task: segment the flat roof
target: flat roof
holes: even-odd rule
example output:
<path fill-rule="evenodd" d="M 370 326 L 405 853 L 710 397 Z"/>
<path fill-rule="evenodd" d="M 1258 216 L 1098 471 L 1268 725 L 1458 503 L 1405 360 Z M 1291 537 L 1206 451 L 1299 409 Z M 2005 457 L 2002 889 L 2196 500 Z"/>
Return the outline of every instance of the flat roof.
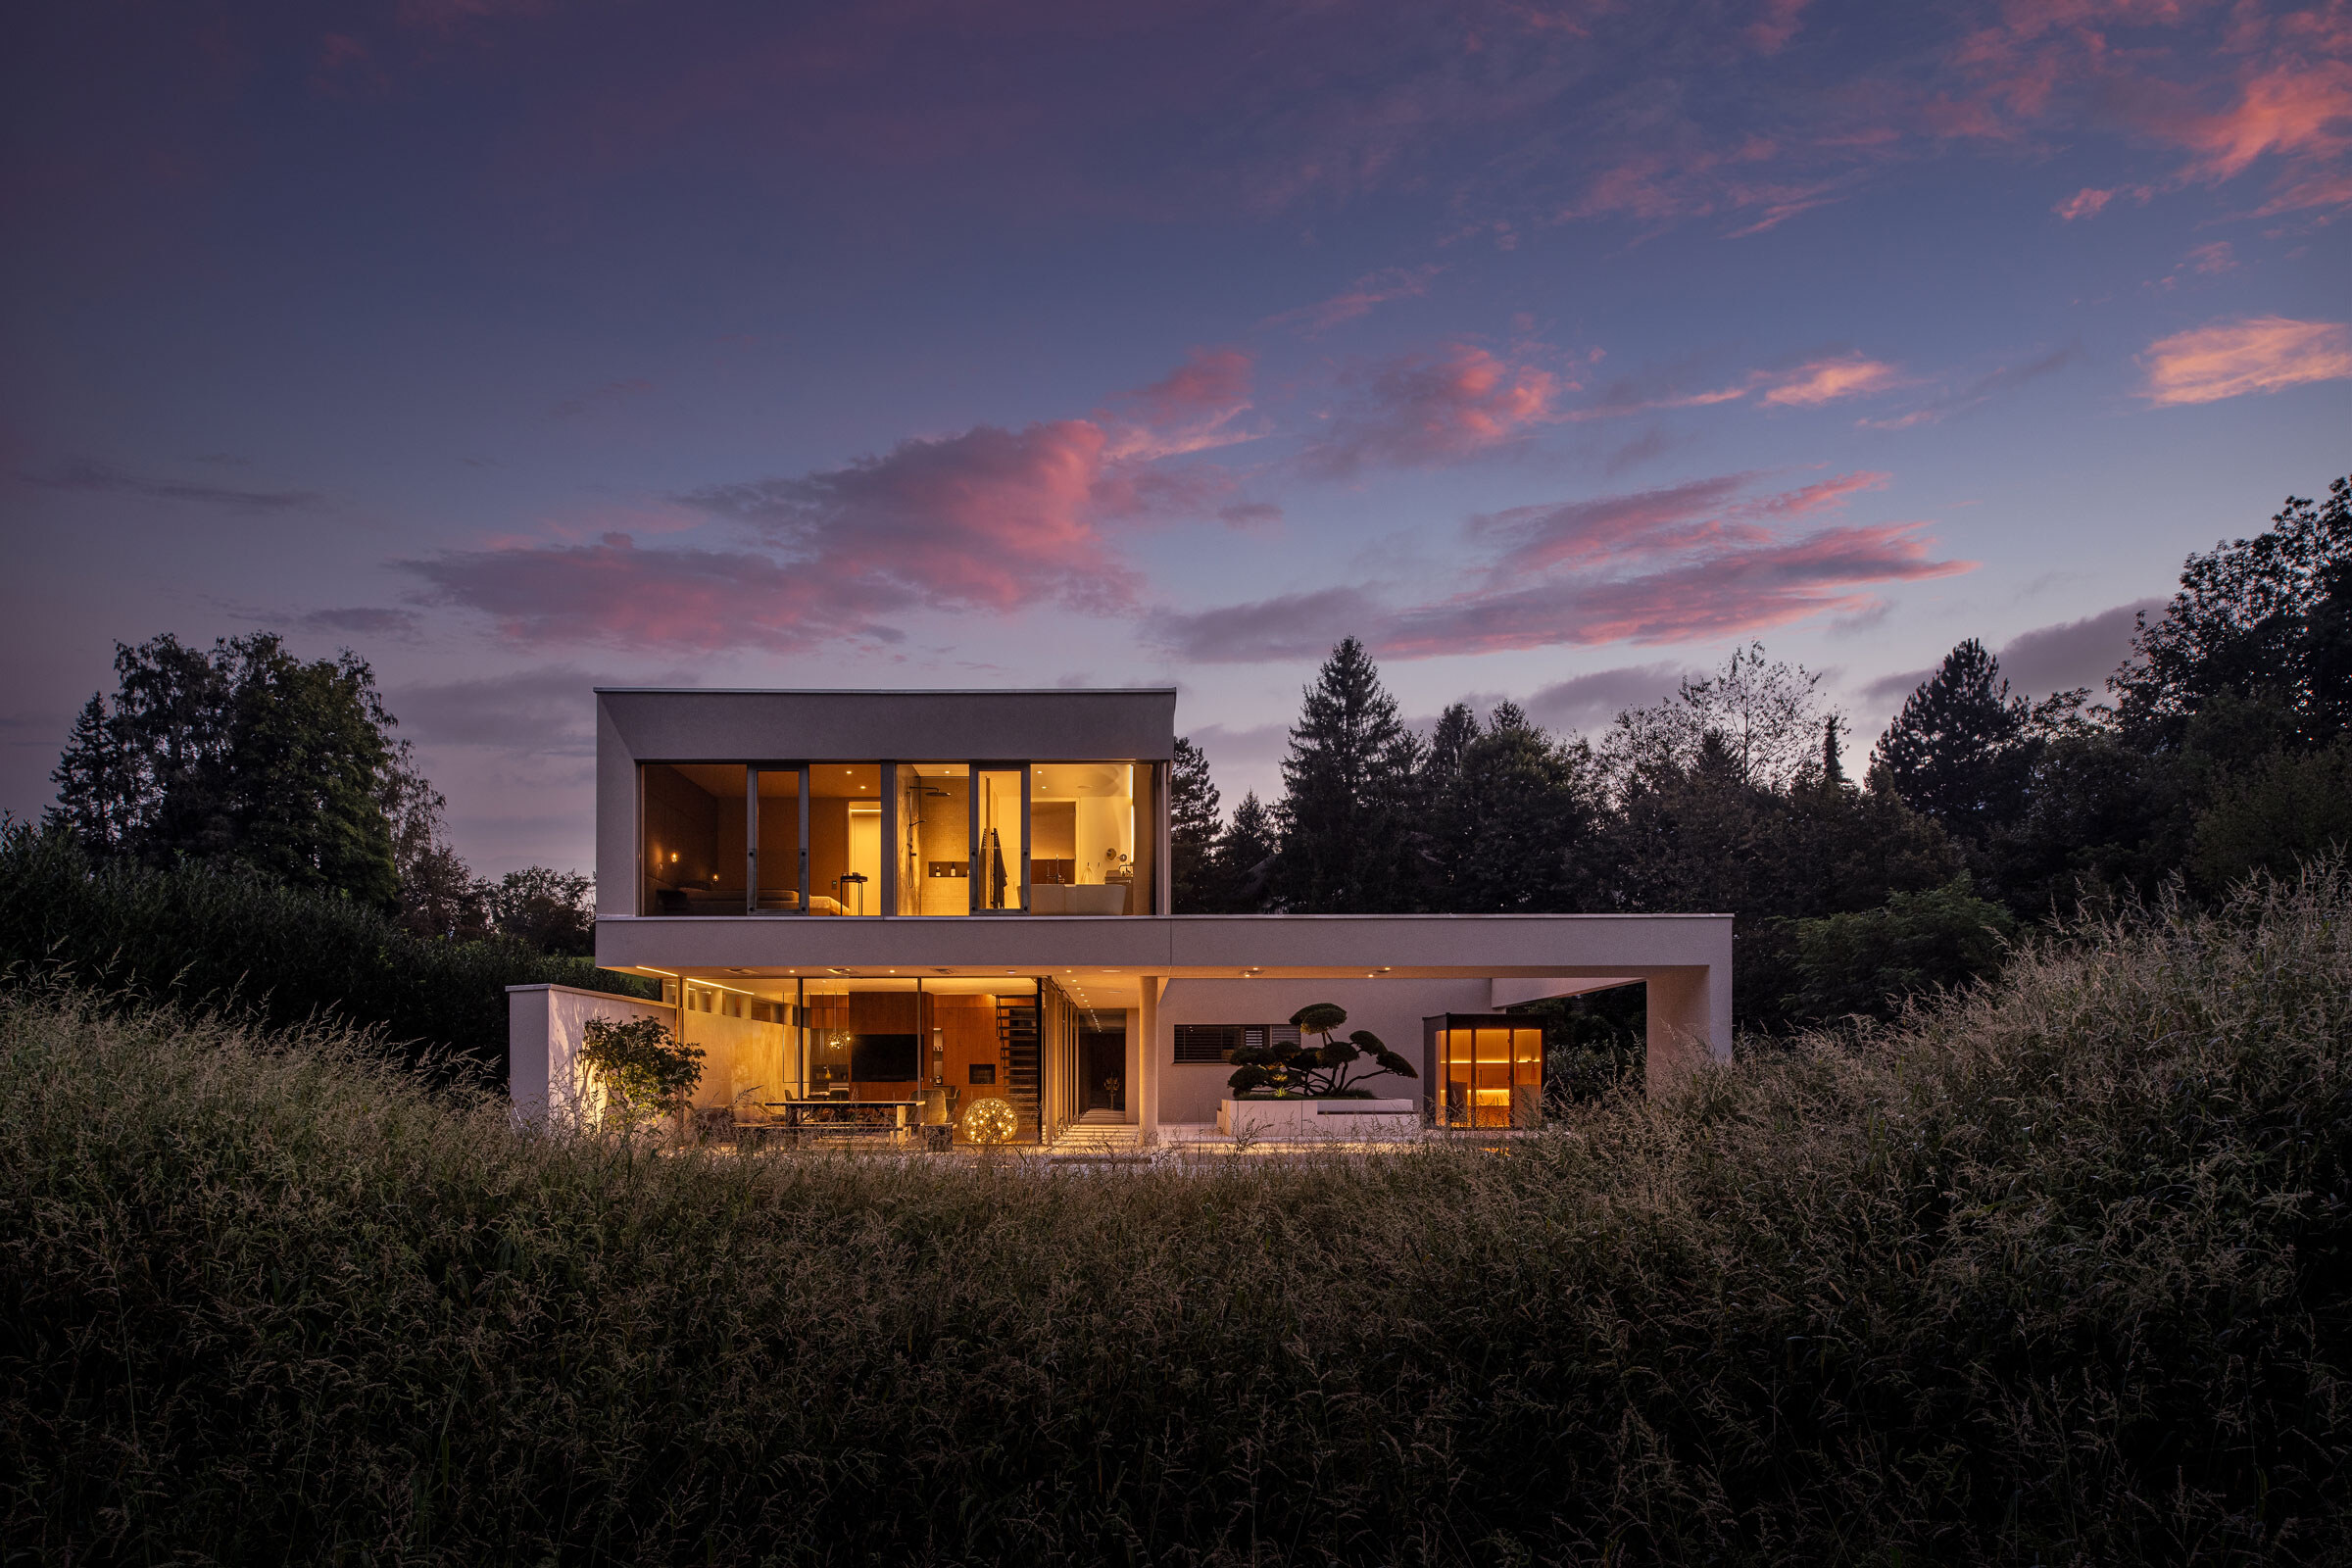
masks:
<path fill-rule="evenodd" d="M 923 759 L 1163 761 L 1173 758 L 1177 687 L 783 689 L 676 687 L 597 687 L 593 699 L 600 712 L 600 755 L 612 745 L 637 760 L 698 760 L 763 758 L 836 760 Z"/>
<path fill-rule="evenodd" d="M 768 688 L 683 686 L 599 686 L 591 687 L 598 694 L 633 693 L 658 694 L 805 696 L 1000 696 L 1008 695 L 1064 697 L 1090 695 L 1175 695 L 1180 689 L 1174 685 L 1101 687 L 1002 687 Z"/>

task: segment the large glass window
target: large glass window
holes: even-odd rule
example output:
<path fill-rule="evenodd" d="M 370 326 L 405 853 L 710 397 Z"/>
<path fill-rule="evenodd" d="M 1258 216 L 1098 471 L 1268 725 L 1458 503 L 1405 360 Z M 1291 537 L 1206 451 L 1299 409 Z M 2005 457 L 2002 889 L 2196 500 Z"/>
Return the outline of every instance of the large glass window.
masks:
<path fill-rule="evenodd" d="M 901 846 L 897 877 L 898 913 L 914 915 L 963 915 L 970 910 L 970 769 L 965 763 L 901 763 L 898 768 L 898 834 Z"/>
<path fill-rule="evenodd" d="M 1430 1021 L 1434 1056 L 1433 1116 L 1438 1126 L 1461 1128 L 1532 1127 L 1541 1123 L 1543 1032 L 1540 1024 L 1506 1014 L 1477 1015 L 1449 1014 Z"/>
<path fill-rule="evenodd" d="M 876 762 L 851 763 L 827 761 L 808 764 L 809 860 L 808 912 L 823 915 L 876 915 L 881 913 L 884 801 L 881 797 L 881 766 Z"/>
<path fill-rule="evenodd" d="M 746 911 L 746 767 L 740 763 L 653 764 L 641 768 L 643 813 L 641 913 L 673 915 L 741 914 Z"/>
<path fill-rule="evenodd" d="M 802 906 L 802 768 L 794 766 L 757 768 L 757 853 L 754 863 L 757 894 L 754 908 L 760 915 L 799 912 Z"/>
<path fill-rule="evenodd" d="M 914 979 L 809 980 L 803 989 L 808 1021 L 807 1098 L 903 1102 L 915 1101 L 924 1078 L 930 1031 L 927 1001 Z"/>
<path fill-rule="evenodd" d="M 818 762 L 654 762 L 641 765 L 642 839 L 639 912 L 649 914 L 951 915 L 1023 912 L 1070 915 L 1149 914 L 1154 910 L 1158 823 L 1152 763 Z"/>
<path fill-rule="evenodd" d="M 1154 823 L 1152 814 L 1150 765 L 1128 762 L 1036 763 L 1032 770 L 1032 909 L 1041 914 L 1145 914 L 1152 912 Z"/>

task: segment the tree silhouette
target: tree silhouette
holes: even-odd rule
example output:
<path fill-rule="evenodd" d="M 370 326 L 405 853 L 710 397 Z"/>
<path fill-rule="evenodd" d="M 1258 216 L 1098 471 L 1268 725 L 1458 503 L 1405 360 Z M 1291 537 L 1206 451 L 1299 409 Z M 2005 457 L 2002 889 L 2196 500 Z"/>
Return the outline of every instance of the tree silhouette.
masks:
<path fill-rule="evenodd" d="M 1219 797 L 1204 754 L 1187 737 L 1176 739 L 1171 772 L 1170 842 L 1172 906 L 1175 913 L 1216 912 L 1221 903 L 1215 851 L 1219 834 Z"/>
<path fill-rule="evenodd" d="M 2140 625 L 2132 658 L 2112 679 L 2122 727 L 2134 744 L 2152 751 L 2180 746 L 2191 717 L 2223 698 L 2277 710 L 2291 744 L 2322 747 L 2352 730 L 2352 479 L 2338 477 L 2324 504 L 2290 496 L 2267 532 L 2189 558 L 2180 577 L 2181 586 L 2160 622 Z"/>
<path fill-rule="evenodd" d="M 1408 808 L 1419 750 L 1362 644 L 1350 636 L 1338 645 L 1308 688 L 1282 767 L 1287 793 L 1279 808 L 1280 842 L 1276 878 L 1278 895 L 1289 909 L 1312 912 L 1377 911 L 1410 906 L 1403 835 L 1414 826 Z"/>
<path fill-rule="evenodd" d="M 59 793 L 51 814 L 95 855 L 124 855 L 161 864 L 182 856 L 240 862 L 289 886 L 332 890 L 387 910 L 397 903 L 399 883 L 388 805 L 415 793 L 404 751 L 388 735 L 395 721 L 381 705 L 368 664 L 347 650 L 334 660 L 298 661 L 272 633 L 219 640 L 209 653 L 185 647 L 167 633 L 135 648 L 117 644 L 118 692 L 112 702 L 96 694 L 82 710 L 52 777 Z"/>
<path fill-rule="evenodd" d="M 1906 804 L 1965 838 L 1981 842 L 1992 827 L 2012 819 L 2022 807 L 2029 759 L 2025 747 L 2029 709 L 2024 699 L 2012 697 L 1994 657 L 1973 637 L 1954 647 L 1932 676 L 1914 691 L 1878 745 L 1876 763 Z"/>

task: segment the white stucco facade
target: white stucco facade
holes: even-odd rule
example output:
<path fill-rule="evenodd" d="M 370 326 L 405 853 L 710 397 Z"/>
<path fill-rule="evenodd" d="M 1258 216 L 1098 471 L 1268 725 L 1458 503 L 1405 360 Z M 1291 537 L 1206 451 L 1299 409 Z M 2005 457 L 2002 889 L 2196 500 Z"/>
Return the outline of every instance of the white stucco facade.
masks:
<path fill-rule="evenodd" d="M 812 991 L 1030 984 L 1067 1016 L 1059 1028 L 1097 1054 L 1117 1035 L 1120 1110 L 1149 1143 L 1161 1126 L 1213 1124 L 1230 1066 L 1175 1059 L 1179 1026 L 1279 1023 L 1308 1002 L 1332 1002 L 1409 1059 L 1418 1059 L 1424 1018 L 1494 1013 L 1519 1003 L 1640 982 L 1647 989 L 1647 1071 L 1653 1084 L 1701 1060 L 1730 1057 L 1732 921 L 1728 914 L 1563 915 L 1177 915 L 1168 910 L 1166 771 L 1174 741 L 1174 692 L 851 693 L 600 692 L 596 957 L 603 966 L 727 993 L 741 1011 L 808 1024 Z M 925 808 L 907 783 L 943 773 L 940 758 L 967 757 L 956 777 L 1020 779 L 1019 811 L 1001 830 L 1025 858 L 996 888 L 1038 908 L 1084 901 L 1058 896 L 1070 862 L 1049 860 L 1052 814 L 1042 782 L 1081 763 L 1110 759 L 1133 775 L 1132 881 L 1113 885 L 1126 914 L 890 912 L 966 899 L 962 864 L 897 852 Z M 743 892 L 654 902 L 640 891 L 650 851 L 641 780 L 666 766 L 731 790 L 708 815 L 735 837 L 715 861 Z M 559 1105 L 582 1008 L 661 1012 L 719 1047 L 725 1018 L 577 993 L 513 997 L 516 1107 Z M 808 794 L 830 775 L 878 781 L 846 808 L 872 817 L 882 890 L 867 917 L 839 917 L 810 879 Z M 761 895 L 787 854 L 761 819 L 790 787 L 801 824 L 799 889 Z M 727 1061 L 734 1093 L 764 1081 L 748 1046 Z M 1085 845 L 1120 829 L 1079 802 L 1074 817 Z M 723 857 L 764 851 L 767 866 L 739 871 Z M 982 869 L 975 831 L 968 884 L 977 909 Z"/>

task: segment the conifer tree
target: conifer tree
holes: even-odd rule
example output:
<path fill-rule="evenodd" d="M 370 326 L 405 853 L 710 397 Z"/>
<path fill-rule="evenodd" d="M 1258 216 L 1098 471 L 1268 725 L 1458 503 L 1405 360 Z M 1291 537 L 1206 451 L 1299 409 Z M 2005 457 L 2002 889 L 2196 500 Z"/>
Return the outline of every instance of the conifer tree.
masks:
<path fill-rule="evenodd" d="M 1204 753 L 1185 736 L 1176 739 L 1170 777 L 1170 845 L 1172 905 L 1176 913 L 1215 912 L 1221 901 L 1216 885 L 1216 850 L 1219 831 L 1219 799 Z"/>
<path fill-rule="evenodd" d="M 1414 838 L 1421 895 L 1418 906 L 1443 912 L 1464 907 L 1457 884 L 1467 841 L 1476 833 L 1476 822 L 1467 814 L 1462 795 L 1465 757 L 1482 734 L 1476 715 L 1465 702 L 1447 706 L 1432 730 L 1414 786 L 1412 808 L 1420 829 Z"/>
<path fill-rule="evenodd" d="M 1559 747 L 1514 704 L 1504 702 L 1494 709 L 1484 732 L 1467 746 L 1461 762 L 1453 816 L 1458 826 L 1448 845 L 1448 900 L 1443 907 L 1459 912 L 1541 912 L 1575 906 L 1571 858 L 1590 839 L 1594 813 L 1588 749 Z"/>
<path fill-rule="evenodd" d="M 2027 759 L 2028 704 L 2010 694 L 1995 658 L 1975 638 L 1958 643 L 1929 679 L 1915 690 L 1879 743 L 1875 764 L 1908 806 L 1966 838 L 1981 840 L 1992 826 L 2013 818 L 2022 804 Z"/>
<path fill-rule="evenodd" d="M 1351 637 L 1342 640 L 1303 694 L 1302 710 L 1282 767 L 1287 792 L 1279 810 L 1281 848 L 1277 863 L 1277 893 L 1287 907 L 1303 912 L 1369 912 L 1410 907 L 1404 833 L 1412 827 L 1408 807 L 1420 751 L 1362 643 Z"/>
<path fill-rule="evenodd" d="M 1482 734 L 1477 717 L 1467 703 L 1457 702 L 1446 707 L 1432 730 L 1423 763 L 1423 777 L 1436 781 L 1448 782 L 1458 776 L 1465 752 Z"/>
<path fill-rule="evenodd" d="M 1274 815 L 1252 792 L 1247 792 L 1215 846 L 1215 881 L 1218 907 L 1205 912 L 1255 913 L 1268 907 L 1270 883 L 1280 843 Z"/>

